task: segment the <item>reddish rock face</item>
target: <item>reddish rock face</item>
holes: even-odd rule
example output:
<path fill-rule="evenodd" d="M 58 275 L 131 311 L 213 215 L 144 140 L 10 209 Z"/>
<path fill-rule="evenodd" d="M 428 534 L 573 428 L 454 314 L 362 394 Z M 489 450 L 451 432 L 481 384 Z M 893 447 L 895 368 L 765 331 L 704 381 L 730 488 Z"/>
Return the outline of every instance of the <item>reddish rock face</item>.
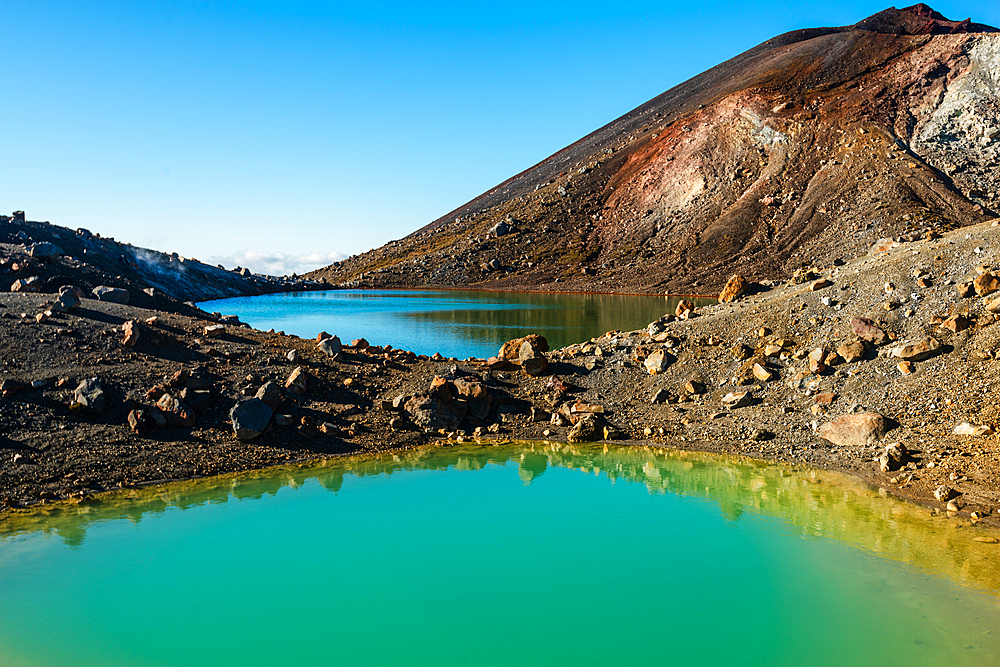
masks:
<path fill-rule="evenodd" d="M 780 35 L 660 95 L 404 239 L 312 274 L 325 280 L 374 286 L 475 285 L 483 288 L 576 290 L 718 294 L 733 273 L 760 279 L 785 278 L 802 267 L 860 255 L 880 238 L 916 237 L 987 220 L 1000 206 L 1000 172 L 991 166 L 1000 160 L 1000 87 L 991 73 L 1000 69 L 1000 36 L 994 28 L 966 21 L 950 21 L 923 4 L 903 9 L 888 9 L 849 27 L 806 29 Z M 500 237 L 489 232 L 501 222 L 518 231 Z M 505 271 L 482 269 L 493 261 Z"/>

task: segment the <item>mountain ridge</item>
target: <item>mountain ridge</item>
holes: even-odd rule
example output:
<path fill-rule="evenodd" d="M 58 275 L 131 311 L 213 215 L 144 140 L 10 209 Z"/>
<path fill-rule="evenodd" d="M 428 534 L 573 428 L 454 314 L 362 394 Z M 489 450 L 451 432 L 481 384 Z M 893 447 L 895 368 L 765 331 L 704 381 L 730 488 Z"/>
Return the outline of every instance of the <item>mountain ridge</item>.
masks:
<path fill-rule="evenodd" d="M 402 239 L 309 274 L 331 282 L 360 287 L 459 286 L 493 289 L 562 289 L 588 291 L 689 292 L 719 287 L 733 271 L 776 279 L 829 254 L 833 246 L 846 256 L 857 256 L 879 237 L 928 233 L 981 222 L 1000 204 L 998 183 L 991 170 L 997 146 L 980 141 L 1000 123 L 994 72 L 1000 40 L 995 28 L 966 21 L 949 21 L 924 4 L 901 10 L 890 8 L 848 27 L 799 29 L 773 38 L 674 87 Z M 971 109 L 952 114 L 942 112 L 964 86 L 978 95 Z"/>

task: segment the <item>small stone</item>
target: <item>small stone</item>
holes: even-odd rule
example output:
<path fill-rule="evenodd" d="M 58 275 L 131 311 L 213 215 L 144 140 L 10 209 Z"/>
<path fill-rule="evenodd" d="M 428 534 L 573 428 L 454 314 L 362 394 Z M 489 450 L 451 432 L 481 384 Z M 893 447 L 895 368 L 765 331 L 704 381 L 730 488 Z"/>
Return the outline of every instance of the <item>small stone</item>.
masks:
<path fill-rule="evenodd" d="M 65 254 L 62 248 L 50 242 L 40 242 L 32 244 L 28 249 L 29 256 L 44 259 L 48 259 Z"/>
<path fill-rule="evenodd" d="M 658 374 L 664 372 L 669 366 L 673 359 L 672 355 L 668 355 L 663 349 L 657 349 L 647 356 L 643 363 L 644 366 L 650 374 Z"/>
<path fill-rule="evenodd" d="M 872 321 L 866 318 L 854 317 L 851 320 L 852 331 L 862 340 L 871 343 L 877 346 L 884 344 L 887 340 L 886 333 Z"/>
<path fill-rule="evenodd" d="M 831 280 L 824 278 L 820 278 L 812 283 L 809 287 L 810 291 L 817 291 L 833 285 L 833 283 Z"/>
<path fill-rule="evenodd" d="M 130 299 L 130 295 L 128 291 L 124 289 L 102 285 L 94 288 L 92 291 L 93 296 L 100 301 L 125 305 L 129 303 Z"/>
<path fill-rule="evenodd" d="M 594 414 L 587 414 L 580 418 L 567 434 L 567 440 L 570 442 L 593 442 L 599 439 L 601 434 L 598 419 Z"/>
<path fill-rule="evenodd" d="M 914 364 L 909 361 L 901 361 L 897 364 L 897 368 L 902 376 L 909 375 L 913 373 L 915 369 Z"/>
<path fill-rule="evenodd" d="M 878 459 L 881 472 L 888 472 L 900 469 L 906 461 L 908 453 L 904 446 L 898 443 L 894 443 L 887 446 Z"/>
<path fill-rule="evenodd" d="M 127 417 L 127 421 L 131 430 L 140 436 L 144 436 L 148 435 L 154 431 L 158 425 L 157 421 L 153 419 L 148 410 L 144 409 L 136 409 L 129 412 Z"/>
<path fill-rule="evenodd" d="M 361 338 L 352 340 L 351 345 L 354 349 L 361 350 L 366 349 L 371 346 L 368 341 L 364 338 Z"/>
<path fill-rule="evenodd" d="M 296 349 L 291 349 L 285 355 L 289 362 L 293 363 L 298 363 L 300 359 L 300 352 Z"/>
<path fill-rule="evenodd" d="M 960 422 L 953 430 L 953 435 L 970 436 L 982 436 L 994 433 L 991 427 L 984 425 L 975 425 L 968 422 Z"/>
<path fill-rule="evenodd" d="M 80 302 L 80 298 L 76 292 L 76 288 L 64 288 L 53 303 L 50 309 L 56 312 L 67 312 L 79 306 Z"/>
<path fill-rule="evenodd" d="M 338 336 L 330 336 L 319 341 L 317 345 L 318 349 L 329 357 L 333 357 L 340 353 L 342 348 L 342 343 Z"/>
<path fill-rule="evenodd" d="M 722 404 L 728 408 L 733 409 L 749 406 L 754 398 L 750 391 L 740 391 L 738 392 L 731 392 L 725 395 L 721 400 Z"/>
<path fill-rule="evenodd" d="M 140 338 L 141 333 L 138 323 L 132 320 L 129 320 L 123 323 L 122 328 L 123 334 L 122 345 L 130 348 L 135 346 Z"/>
<path fill-rule="evenodd" d="M 289 391 L 298 395 L 305 395 L 308 385 L 308 377 L 305 371 L 302 367 L 296 367 L 285 381 L 285 388 Z"/>
<path fill-rule="evenodd" d="M 864 344 L 860 339 L 852 342 L 842 344 L 837 347 L 837 354 L 847 363 L 852 363 L 861 360 L 867 351 Z"/>
<path fill-rule="evenodd" d="M 549 351 L 549 346 L 545 337 L 537 334 L 530 334 L 521 338 L 513 339 L 504 343 L 498 351 L 497 358 L 511 362 L 517 362 L 519 358 L 521 349 L 524 343 L 528 342 L 530 346 L 535 352 L 540 354 Z"/>
<path fill-rule="evenodd" d="M 702 394 L 706 392 L 706 387 L 704 383 L 693 378 L 685 382 L 684 389 L 687 394 Z"/>
<path fill-rule="evenodd" d="M 98 378 L 93 377 L 82 380 L 74 391 L 74 402 L 80 406 L 91 410 L 98 413 L 102 413 L 106 411 L 107 403 L 103 388 Z"/>
<path fill-rule="evenodd" d="M 522 372 L 528 376 L 535 377 L 542 375 L 547 368 L 548 363 L 544 354 L 536 350 L 531 341 L 524 341 L 521 346 L 518 352 L 518 361 Z"/>
<path fill-rule="evenodd" d="M 670 396 L 669 392 L 666 390 L 661 388 L 656 391 L 653 395 L 651 399 L 651 404 L 657 404 L 666 403 Z"/>
<path fill-rule="evenodd" d="M 675 309 L 675 316 L 683 320 L 687 320 L 694 316 L 695 312 L 695 307 L 692 301 L 681 299 Z"/>
<path fill-rule="evenodd" d="M 933 493 L 934 498 L 940 502 L 945 502 L 956 496 L 956 491 L 945 485 L 939 485 Z"/>
<path fill-rule="evenodd" d="M 226 326 L 221 324 L 217 324 L 213 325 L 204 326 L 203 333 L 204 337 L 212 339 L 222 336 L 226 331 Z"/>
<path fill-rule="evenodd" d="M 759 363 L 755 363 L 752 370 L 755 378 L 763 382 L 766 382 L 774 379 L 775 375 L 772 371 L 766 368 Z"/>
<path fill-rule="evenodd" d="M 255 397 L 263 402 L 273 410 L 279 406 L 282 400 L 282 392 L 280 386 L 276 383 L 272 381 L 268 381 L 257 390 Z"/>
<path fill-rule="evenodd" d="M 178 426 L 189 427 L 194 425 L 195 420 L 193 411 L 177 397 L 169 393 L 165 393 L 159 399 L 156 404 L 157 408 L 162 411 L 171 425 Z"/>
<path fill-rule="evenodd" d="M 1000 279 L 992 273 L 988 271 L 976 277 L 973 282 L 973 286 L 977 295 L 984 296 L 996 291 L 1000 288 Z"/>
<path fill-rule="evenodd" d="M 975 288 L 973 282 L 968 282 L 959 283 L 956 287 L 956 290 L 959 298 L 969 298 L 975 294 Z"/>
<path fill-rule="evenodd" d="M 965 330 L 971 325 L 970 321 L 964 316 L 960 314 L 956 314 L 949 317 L 942 322 L 940 326 L 955 333 Z"/>
<path fill-rule="evenodd" d="M 906 343 L 895 347 L 890 350 L 890 354 L 895 357 L 907 361 L 920 361 L 925 360 L 934 356 L 940 352 L 941 344 L 932 337 L 926 336 L 916 341 Z"/>

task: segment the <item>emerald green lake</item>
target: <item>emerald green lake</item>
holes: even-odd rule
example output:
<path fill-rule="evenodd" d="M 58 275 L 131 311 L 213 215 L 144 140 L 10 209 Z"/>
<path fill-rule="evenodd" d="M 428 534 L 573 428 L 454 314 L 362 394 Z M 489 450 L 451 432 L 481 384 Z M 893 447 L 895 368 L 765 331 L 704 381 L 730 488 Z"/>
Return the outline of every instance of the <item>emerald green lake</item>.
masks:
<path fill-rule="evenodd" d="M 86 504 L 11 515 L 0 521 L 0 664 L 7 666 L 262 666 L 310 664 L 531 665 L 1000 665 L 1000 545 L 974 541 L 991 534 L 880 495 L 849 477 L 744 460 L 652 449 L 529 443 L 492 447 L 427 448 L 391 456 L 332 459 L 319 464 L 133 491 Z"/>
<path fill-rule="evenodd" d="M 678 299 L 659 296 L 633 296 L 590 294 L 518 293 L 462 291 L 335 290 L 331 291 L 287 293 L 211 301 L 199 304 L 204 310 L 236 315 L 259 330 L 271 329 L 310 338 L 324 330 L 346 341 L 363 337 L 376 346 L 388 344 L 420 354 L 432 355 L 437 352 L 449 358 L 488 357 L 496 353 L 502 342 L 532 333 L 545 335 L 553 349 L 588 340 L 611 330 L 632 330 L 641 328 L 676 308 Z M 709 303 L 713 300 L 700 299 L 695 304 Z"/>

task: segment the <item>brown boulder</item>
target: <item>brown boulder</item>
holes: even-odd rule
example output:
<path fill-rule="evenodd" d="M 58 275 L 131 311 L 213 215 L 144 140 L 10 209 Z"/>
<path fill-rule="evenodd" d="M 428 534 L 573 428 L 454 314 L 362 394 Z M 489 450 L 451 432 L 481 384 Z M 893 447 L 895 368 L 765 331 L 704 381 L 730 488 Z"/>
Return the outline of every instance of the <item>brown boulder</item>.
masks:
<path fill-rule="evenodd" d="M 519 359 L 521 347 L 525 342 L 529 343 L 531 348 L 537 353 L 543 353 L 549 351 L 549 347 L 545 337 L 537 334 L 530 334 L 526 336 L 508 341 L 502 345 L 498 352 L 497 357 L 508 361 L 517 362 Z"/>
<path fill-rule="evenodd" d="M 977 295 L 984 296 L 1000 289 L 1000 278 L 989 272 L 984 272 L 975 278 L 973 282 L 973 286 Z"/>
<path fill-rule="evenodd" d="M 744 277 L 738 274 L 734 274 L 730 278 L 721 292 L 718 297 L 718 301 L 722 303 L 735 301 L 747 290 L 748 284 Z"/>
<path fill-rule="evenodd" d="M 936 355 L 940 352 L 941 344 L 934 338 L 927 336 L 913 342 L 905 343 L 896 347 L 892 348 L 891 353 L 894 357 L 907 361 L 921 361 L 932 357 Z"/>
<path fill-rule="evenodd" d="M 851 363 L 863 359 L 866 352 L 866 347 L 863 341 L 858 340 L 851 342 L 842 344 L 837 347 L 837 354 L 847 363 Z"/>
<path fill-rule="evenodd" d="M 524 341 L 519 350 L 518 359 L 522 372 L 529 376 L 536 377 L 544 373 L 547 368 L 547 359 L 542 353 L 537 352 L 530 341 Z"/>
<path fill-rule="evenodd" d="M 673 359 L 672 355 L 670 355 L 662 349 L 658 349 L 650 353 L 643 362 L 643 365 L 650 374 L 656 374 L 663 373 L 669 366 Z"/>
<path fill-rule="evenodd" d="M 845 414 L 821 426 L 818 431 L 819 436 L 837 445 L 852 447 L 866 447 L 875 443 L 887 432 L 887 425 L 884 418 L 877 413 Z"/>
<path fill-rule="evenodd" d="M 569 442 L 593 442 L 599 440 L 602 435 L 601 425 L 598 417 L 594 414 L 588 413 L 578 420 L 566 435 Z"/>
<path fill-rule="evenodd" d="M 681 300 L 678 304 L 675 310 L 675 316 L 681 319 L 688 319 L 694 315 L 695 309 L 693 302 L 686 300 Z"/>
<path fill-rule="evenodd" d="M 966 329 L 972 324 L 963 314 L 957 314 L 949 317 L 942 322 L 940 326 L 953 332 L 953 333 L 957 333 Z"/>

